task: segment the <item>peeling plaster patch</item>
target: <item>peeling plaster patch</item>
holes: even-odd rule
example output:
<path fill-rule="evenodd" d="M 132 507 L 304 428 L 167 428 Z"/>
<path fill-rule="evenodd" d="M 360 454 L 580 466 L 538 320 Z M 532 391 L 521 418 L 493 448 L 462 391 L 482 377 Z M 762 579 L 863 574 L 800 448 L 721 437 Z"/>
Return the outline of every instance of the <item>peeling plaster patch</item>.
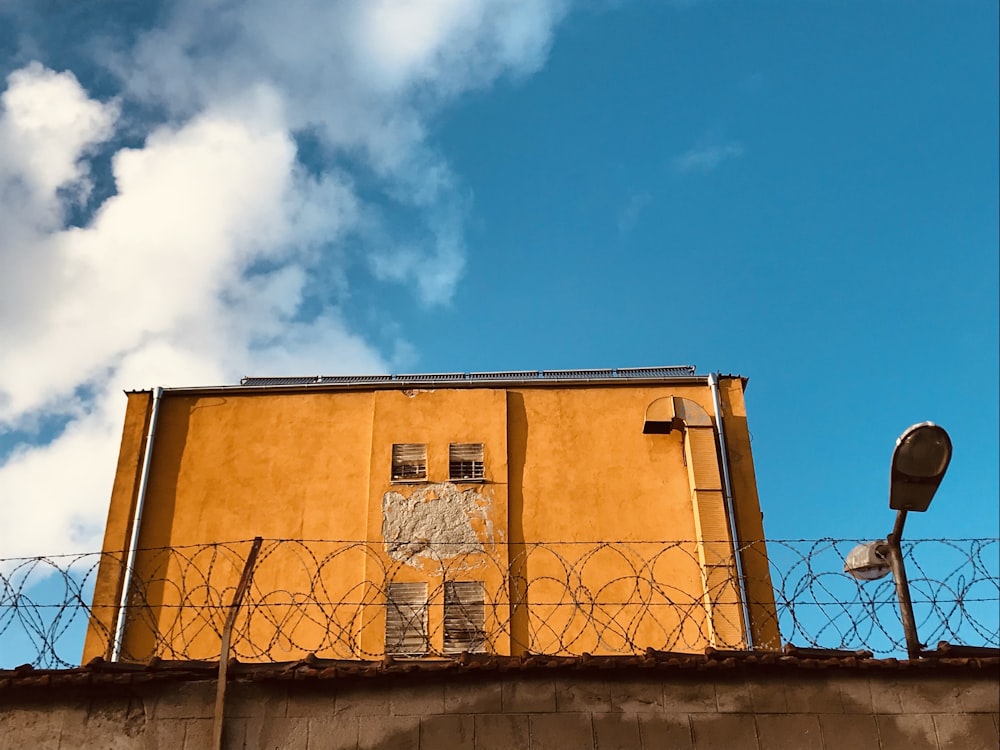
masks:
<path fill-rule="evenodd" d="M 487 517 L 490 503 L 489 498 L 475 489 L 459 490 L 453 483 L 441 483 L 420 487 L 408 497 L 397 491 L 386 492 L 383 497 L 383 520 L 382 531 L 387 553 L 393 559 L 421 569 L 425 561 L 439 561 L 468 554 L 485 552 L 484 543 L 492 545 L 492 525 Z M 483 539 L 476 531 L 474 526 L 483 530 Z"/>

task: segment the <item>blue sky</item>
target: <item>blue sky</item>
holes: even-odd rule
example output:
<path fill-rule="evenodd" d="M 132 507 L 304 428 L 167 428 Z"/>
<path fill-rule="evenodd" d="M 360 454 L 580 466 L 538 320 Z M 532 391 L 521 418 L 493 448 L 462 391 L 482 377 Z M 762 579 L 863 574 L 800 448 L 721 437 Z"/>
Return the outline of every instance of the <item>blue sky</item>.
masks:
<path fill-rule="evenodd" d="M 766 531 L 773 538 L 876 538 L 892 527 L 886 500 L 889 458 L 897 434 L 928 418 L 949 429 L 956 449 L 952 465 L 930 512 L 907 523 L 911 538 L 998 535 L 998 11 L 996 2 L 708 1 L 671 2 L 293 3 L 277 18 L 266 2 L 228 2 L 103 3 L 86 12 L 47 3 L 0 0 L 0 258 L 0 466 L 4 556 L 98 546 L 116 455 L 124 388 L 232 382 L 246 374 L 489 370 L 686 364 L 749 376 L 748 409 Z"/>

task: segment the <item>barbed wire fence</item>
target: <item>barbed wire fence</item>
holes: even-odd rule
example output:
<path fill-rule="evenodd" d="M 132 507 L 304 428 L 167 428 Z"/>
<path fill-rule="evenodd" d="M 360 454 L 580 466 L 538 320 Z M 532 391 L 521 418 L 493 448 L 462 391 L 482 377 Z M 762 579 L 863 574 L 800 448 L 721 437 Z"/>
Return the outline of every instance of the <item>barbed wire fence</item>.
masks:
<path fill-rule="evenodd" d="M 880 657 L 905 655 L 906 649 L 892 576 L 864 583 L 844 574 L 844 559 L 857 542 L 850 540 L 772 540 L 740 549 L 746 602 L 738 595 L 733 560 L 706 562 L 706 544 L 691 541 L 522 543 L 442 552 L 442 544 L 265 539 L 232 633 L 233 654 L 244 662 L 280 662 L 315 654 L 324 658 L 372 660 L 386 655 L 444 657 L 465 651 L 504 654 L 637 654 L 649 649 L 700 653 L 708 644 L 721 649 L 746 649 L 742 627 L 749 616 L 755 649 L 780 649 L 784 644 L 830 649 L 867 650 Z M 109 657 L 115 645 L 119 590 L 111 591 L 104 582 L 123 580 L 125 553 L 99 553 L 0 560 L 0 670 L 27 663 L 44 669 L 78 666 L 85 655 Z M 122 661 L 218 659 L 221 631 L 251 544 L 248 540 L 207 545 L 140 550 L 132 573 L 119 646 Z M 903 547 L 919 635 L 923 641 L 1000 647 L 1000 539 L 910 540 Z"/>

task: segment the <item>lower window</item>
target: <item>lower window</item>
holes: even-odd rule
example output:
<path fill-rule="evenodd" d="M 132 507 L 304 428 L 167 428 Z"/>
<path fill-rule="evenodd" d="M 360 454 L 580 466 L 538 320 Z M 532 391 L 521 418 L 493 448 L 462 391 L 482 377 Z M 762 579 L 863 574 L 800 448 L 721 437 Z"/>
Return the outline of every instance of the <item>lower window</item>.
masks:
<path fill-rule="evenodd" d="M 428 650 L 427 625 L 427 583 L 389 583 L 387 594 L 385 642 L 385 654 L 406 656 L 424 656 Z"/>
<path fill-rule="evenodd" d="M 464 652 L 480 652 L 485 650 L 484 616 L 485 612 L 485 600 L 483 583 L 479 581 L 447 581 L 444 585 L 444 653 L 453 654 Z"/>

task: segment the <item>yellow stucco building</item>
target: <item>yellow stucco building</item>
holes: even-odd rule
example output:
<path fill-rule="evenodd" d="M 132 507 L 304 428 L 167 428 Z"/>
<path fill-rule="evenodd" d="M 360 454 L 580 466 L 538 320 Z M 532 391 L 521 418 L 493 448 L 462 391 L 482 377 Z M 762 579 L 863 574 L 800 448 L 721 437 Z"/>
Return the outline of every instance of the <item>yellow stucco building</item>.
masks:
<path fill-rule="evenodd" d="M 281 661 L 311 654 L 338 658 L 421 657 L 480 651 L 495 653 L 631 653 L 650 648 L 681 651 L 777 646 L 778 637 L 744 404 L 745 380 L 737 376 L 699 375 L 690 366 L 635 369 L 307 378 L 245 378 L 239 386 L 155 389 L 130 393 L 84 659 L 218 658 L 220 630 L 254 536 L 263 542 L 234 634 L 234 652 L 243 660 Z"/>

